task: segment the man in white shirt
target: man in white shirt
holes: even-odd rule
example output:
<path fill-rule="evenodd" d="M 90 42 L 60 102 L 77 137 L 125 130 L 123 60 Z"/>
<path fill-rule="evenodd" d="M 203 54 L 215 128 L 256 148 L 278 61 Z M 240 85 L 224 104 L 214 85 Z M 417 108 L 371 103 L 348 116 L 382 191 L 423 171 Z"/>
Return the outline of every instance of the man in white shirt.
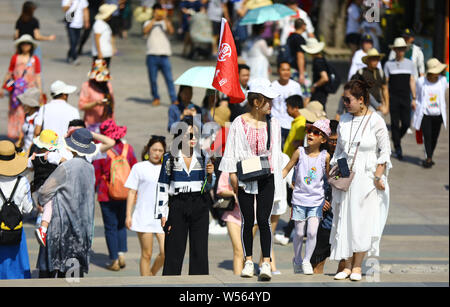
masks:
<path fill-rule="evenodd" d="M 77 47 L 80 39 L 81 33 L 81 29 L 90 27 L 88 4 L 88 0 L 62 0 L 62 8 L 65 14 L 65 17 L 69 40 L 70 48 L 67 55 L 67 62 L 76 64 L 74 65 L 79 65 Z"/>
<path fill-rule="evenodd" d="M 315 37 L 314 32 L 315 30 L 312 24 L 311 20 L 308 15 L 305 11 L 298 7 L 297 0 L 287 0 L 286 5 L 297 13 L 295 15 L 289 16 L 284 18 L 279 21 L 279 25 L 281 30 L 280 38 L 280 42 L 281 46 L 286 45 L 288 37 L 291 33 L 295 32 L 295 20 L 299 19 L 299 18 L 303 20 L 306 24 L 306 31 L 301 34 L 305 39 Z"/>
<path fill-rule="evenodd" d="M 53 100 L 40 108 L 38 115 L 35 120 L 35 124 L 36 126 L 34 135 L 38 137 L 42 130 L 49 129 L 57 133 L 59 137 L 64 138 L 67 132 L 69 122 L 75 119 L 79 119 L 80 118 L 78 110 L 74 107 L 67 103 L 69 95 L 70 94 L 75 92 L 77 88 L 76 86 L 67 85 L 63 82 L 58 80 L 51 85 L 51 93 Z"/>
<path fill-rule="evenodd" d="M 367 34 L 362 37 L 361 42 L 361 49 L 357 50 L 352 58 L 352 61 L 350 69 L 348 75 L 348 81 L 350 81 L 353 75 L 357 73 L 357 71 L 367 66 L 367 65 L 363 63 L 362 58 L 367 55 L 368 51 L 373 48 L 373 39 L 372 35 Z M 382 70 L 381 62 L 380 64 L 379 62 L 377 68 L 381 70 Z"/>
<path fill-rule="evenodd" d="M 291 65 L 287 62 L 279 62 L 278 67 L 279 79 L 274 81 L 271 86 L 275 92 L 279 94 L 279 96 L 273 99 L 272 107 L 271 112 L 272 116 L 276 118 L 280 124 L 281 128 L 281 147 L 283 148 L 286 139 L 289 133 L 293 119 L 288 113 L 287 110 L 286 99 L 293 95 L 302 95 L 301 87 L 299 83 L 291 79 Z"/>
<path fill-rule="evenodd" d="M 415 80 L 418 80 L 418 78 L 424 76 L 425 72 L 424 55 L 422 49 L 418 46 L 414 44 L 414 32 L 410 29 L 405 29 L 402 36 L 407 44 L 408 48 L 405 54 L 405 58 L 412 60 L 416 68 L 416 73 L 414 76 Z M 396 56 L 395 52 L 392 49 L 389 55 L 389 60 L 394 60 Z"/>

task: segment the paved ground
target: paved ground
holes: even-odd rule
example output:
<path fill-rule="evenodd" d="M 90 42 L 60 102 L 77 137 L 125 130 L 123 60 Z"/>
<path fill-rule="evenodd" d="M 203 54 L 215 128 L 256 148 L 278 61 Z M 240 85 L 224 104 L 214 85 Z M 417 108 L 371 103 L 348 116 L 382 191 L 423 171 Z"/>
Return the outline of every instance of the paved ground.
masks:
<path fill-rule="evenodd" d="M 378 259 L 381 273 L 379 283 L 370 283 L 368 278 L 356 285 L 375 286 L 448 286 L 449 242 L 449 210 L 448 205 L 449 191 L 449 156 L 448 133 L 443 128 L 435 154 L 436 167 L 425 171 L 419 164 L 424 155 L 422 147 L 416 145 L 414 135 L 408 135 L 403 138 L 405 161 L 400 162 L 393 158 L 393 168 L 390 174 L 391 200 L 389 216 L 381 245 L 381 255 Z M 0 281 L 0 285 L 29 286 L 45 285 L 60 286 L 80 285 L 85 286 L 166 286 L 170 285 L 185 286 L 249 286 L 262 285 L 254 279 L 244 280 L 232 274 L 232 249 L 228 235 L 209 235 L 210 276 L 153 277 L 149 278 L 139 277 L 139 264 L 140 250 L 136 235 L 128 231 L 127 267 L 119 272 L 110 272 L 104 268 L 108 258 L 101 215 L 97 205 L 95 219 L 95 234 L 90 272 L 80 283 L 70 283 L 64 280 L 14 281 Z M 159 80 L 163 103 L 158 107 L 150 106 L 149 85 L 145 63 L 145 41 L 141 39 L 139 27 L 135 25 L 128 40 L 118 40 L 119 56 L 113 58 L 111 68 L 113 78 L 112 83 L 116 100 L 116 116 L 118 124 L 128 126 L 127 139 L 139 153 L 151 134 L 162 134 L 168 136 L 166 130 L 169 101 L 162 75 Z M 79 86 L 87 79 L 91 59 L 88 54 L 82 57 L 80 66 L 70 66 L 64 62 L 68 46 L 66 34 L 62 21 L 63 15 L 56 1 L 42 0 L 36 14 L 40 21 L 42 34 L 56 34 L 56 41 L 42 43 L 44 88 L 48 95 L 50 83 L 58 79 Z M 328 262 L 325 267 L 325 275 L 312 276 L 292 275 L 291 261 L 293 253 L 292 243 L 287 246 L 274 245 L 278 269 L 283 274 L 274 277 L 271 286 L 354 286 L 351 282 L 334 282 L 332 276 L 337 266 L 337 262 Z M 22 1 L 4 0 L 0 2 L 0 66 L 5 73 L 14 50 L 11 40 L 16 19 L 20 12 Z M 214 62 L 193 62 L 180 57 L 181 45 L 174 41 L 174 54 L 172 61 L 174 80 L 187 69 L 196 65 L 214 65 Z M 32 233 L 34 225 L 26 224 L 26 231 L 31 265 L 34 271 L 38 250 L 38 245 Z M 0 135 L 6 135 L 7 107 L 7 98 L 0 100 Z M 332 95 L 327 108 L 329 116 L 334 117 L 337 106 L 337 95 Z M 194 101 L 199 105 L 203 97 L 203 90 L 194 89 Z M 337 63 L 342 74 L 346 76 L 347 64 Z M 69 98 L 70 104 L 77 106 L 78 93 Z M 285 214 L 280 222 L 278 229 L 285 225 L 289 216 Z M 372 264 L 367 262 L 363 272 L 371 272 Z M 90 51 L 91 40 L 85 44 L 85 52 Z M 255 243 L 255 256 L 259 257 L 259 246 Z M 182 273 L 187 275 L 187 264 Z M 159 250 L 155 244 L 154 255 Z"/>

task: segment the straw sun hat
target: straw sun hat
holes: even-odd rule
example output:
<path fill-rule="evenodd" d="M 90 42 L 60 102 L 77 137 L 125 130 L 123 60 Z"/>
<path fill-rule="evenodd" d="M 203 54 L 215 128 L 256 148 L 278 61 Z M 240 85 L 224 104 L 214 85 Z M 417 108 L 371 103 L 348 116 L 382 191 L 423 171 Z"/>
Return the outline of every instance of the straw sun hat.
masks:
<path fill-rule="evenodd" d="M 19 175 L 21 173 L 26 169 L 28 161 L 27 157 L 18 155 L 16 152 L 14 144 L 11 141 L 5 140 L 0 141 L 0 175 L 10 177 Z"/>
<path fill-rule="evenodd" d="M 299 111 L 303 117 L 304 116 L 308 122 L 312 122 L 313 123 L 317 121 L 317 120 L 326 119 L 326 112 L 325 112 L 322 104 L 318 101 L 310 101 L 306 107 L 299 110 Z"/>
<path fill-rule="evenodd" d="M 317 54 L 321 52 L 324 48 L 325 47 L 325 43 L 324 42 L 320 42 L 315 38 L 308 38 L 306 41 L 306 45 L 301 45 L 302 48 L 306 53 L 311 54 Z"/>
<path fill-rule="evenodd" d="M 117 5 L 113 4 L 104 4 L 99 7 L 99 12 L 96 14 L 95 19 L 98 20 L 104 20 L 111 16 L 117 9 Z"/>
<path fill-rule="evenodd" d="M 33 87 L 28 89 L 23 93 L 17 96 L 17 100 L 18 98 L 22 104 L 31 107 L 39 107 L 40 105 L 40 92 L 38 88 Z"/>
<path fill-rule="evenodd" d="M 437 59 L 436 58 L 432 58 L 428 60 L 426 64 L 426 73 L 437 74 L 439 74 L 447 68 L 447 65 L 442 63 Z"/>
<path fill-rule="evenodd" d="M 362 62 L 367 65 L 367 63 L 368 59 L 372 57 L 377 57 L 380 61 L 384 56 L 384 54 L 383 53 L 379 53 L 376 48 L 373 48 L 368 51 L 366 56 L 362 57 Z"/>
<path fill-rule="evenodd" d="M 399 37 L 394 40 L 394 44 L 389 46 L 390 49 L 399 48 L 407 48 L 408 46 L 404 38 L 403 37 Z"/>
<path fill-rule="evenodd" d="M 33 143 L 39 148 L 44 148 L 50 151 L 53 151 L 61 148 L 61 143 L 58 142 L 58 134 L 52 130 L 48 129 L 46 129 L 41 132 L 39 136 L 33 139 Z"/>
<path fill-rule="evenodd" d="M 15 46 L 17 46 L 22 43 L 28 43 L 32 44 L 35 49 L 37 46 L 37 41 L 34 40 L 32 36 L 28 34 L 23 34 L 25 35 L 19 36 L 21 37 L 14 41 Z"/>

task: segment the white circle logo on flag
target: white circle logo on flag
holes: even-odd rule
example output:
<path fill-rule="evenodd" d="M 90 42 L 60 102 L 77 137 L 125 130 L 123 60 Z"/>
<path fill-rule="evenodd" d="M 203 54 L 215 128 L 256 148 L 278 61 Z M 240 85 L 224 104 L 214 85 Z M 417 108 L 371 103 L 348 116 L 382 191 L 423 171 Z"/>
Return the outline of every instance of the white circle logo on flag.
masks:
<path fill-rule="evenodd" d="M 229 57 L 231 57 L 231 53 L 232 53 L 230 45 L 227 43 L 222 43 L 220 47 L 220 49 L 218 55 L 218 61 L 222 62 L 227 60 L 226 59 Z"/>

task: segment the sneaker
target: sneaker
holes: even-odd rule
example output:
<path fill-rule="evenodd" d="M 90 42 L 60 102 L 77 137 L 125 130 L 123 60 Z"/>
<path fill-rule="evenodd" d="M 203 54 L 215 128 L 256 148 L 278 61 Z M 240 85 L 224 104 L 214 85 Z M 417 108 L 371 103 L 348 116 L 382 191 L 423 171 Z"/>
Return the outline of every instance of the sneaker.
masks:
<path fill-rule="evenodd" d="M 286 237 L 282 234 L 275 234 L 274 237 L 274 242 L 281 245 L 285 246 L 288 245 L 289 242 L 289 238 Z"/>
<path fill-rule="evenodd" d="M 303 272 L 302 269 L 302 265 L 296 264 L 294 260 L 294 258 L 292 262 L 293 264 L 293 268 L 294 274 L 301 274 Z"/>
<path fill-rule="evenodd" d="M 160 100 L 161 99 L 155 98 L 152 103 L 152 106 L 159 106 L 160 104 Z"/>
<path fill-rule="evenodd" d="M 272 275 L 281 275 L 282 273 L 278 270 L 274 270 L 276 271 L 272 271 Z"/>
<path fill-rule="evenodd" d="M 314 274 L 313 269 L 313 268 L 310 262 L 303 262 L 302 265 L 302 269 L 304 274 L 307 275 L 312 275 Z"/>
<path fill-rule="evenodd" d="M 106 269 L 113 271 L 119 271 L 120 269 L 119 260 L 115 260 L 110 263 L 109 262 L 106 266 Z"/>
<path fill-rule="evenodd" d="M 401 161 L 403 160 L 403 157 L 402 150 L 403 149 L 399 148 L 395 150 L 396 158 Z"/>
<path fill-rule="evenodd" d="M 411 128 L 408 128 L 407 130 L 407 134 L 413 134 L 413 132 Z"/>
<path fill-rule="evenodd" d="M 42 231 L 42 227 L 40 227 L 35 230 L 35 234 L 38 241 L 41 245 L 45 247 L 46 245 L 46 241 L 47 233 L 45 233 Z"/>
<path fill-rule="evenodd" d="M 75 66 L 79 66 L 81 63 L 79 59 L 78 58 L 71 63 Z"/>
<path fill-rule="evenodd" d="M 120 251 L 118 260 L 119 262 L 119 267 L 122 269 L 126 267 L 125 258 L 124 254 L 121 252 Z"/>
<path fill-rule="evenodd" d="M 272 276 L 271 270 L 271 266 L 270 263 L 267 262 L 263 262 L 263 263 L 260 270 L 259 277 L 261 281 L 270 281 Z"/>
<path fill-rule="evenodd" d="M 241 273 L 241 277 L 253 277 L 254 275 L 254 265 L 252 261 L 251 260 L 247 260 L 244 265 L 244 267 Z"/>
<path fill-rule="evenodd" d="M 425 168 L 430 168 L 432 167 L 434 163 L 432 162 L 426 161 L 428 160 L 423 160 L 422 162 L 422 166 Z"/>

